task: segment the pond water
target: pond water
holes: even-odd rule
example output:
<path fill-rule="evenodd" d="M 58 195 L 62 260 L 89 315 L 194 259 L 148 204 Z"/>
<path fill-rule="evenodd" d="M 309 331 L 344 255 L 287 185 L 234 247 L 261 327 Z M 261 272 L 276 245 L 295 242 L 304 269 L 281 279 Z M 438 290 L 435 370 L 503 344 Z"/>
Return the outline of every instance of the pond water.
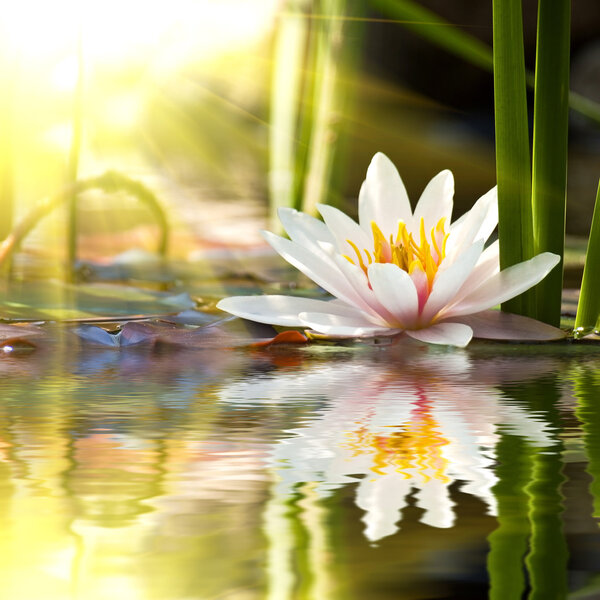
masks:
<path fill-rule="evenodd" d="M 68 347 L 0 358 L 0 556 L 0 599 L 105 600 L 312 599 L 547 598 L 600 598 L 600 349 L 584 344 L 533 346 L 474 343 L 466 350 L 452 350 L 403 341 L 395 346 L 273 346 L 269 348 L 163 349 L 159 348 L 85 349 Z"/>

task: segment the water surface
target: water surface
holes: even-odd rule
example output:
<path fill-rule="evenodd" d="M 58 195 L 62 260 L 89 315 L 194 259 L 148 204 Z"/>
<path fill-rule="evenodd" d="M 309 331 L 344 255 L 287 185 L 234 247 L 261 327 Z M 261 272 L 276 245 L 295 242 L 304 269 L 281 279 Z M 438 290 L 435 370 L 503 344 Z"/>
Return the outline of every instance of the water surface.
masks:
<path fill-rule="evenodd" d="M 0 599 L 158 600 L 258 599 L 519 598 L 594 598 L 600 596 L 600 378 L 598 350 L 590 346 L 516 346 L 475 343 L 467 350 L 447 350 L 409 342 L 390 347 L 349 346 L 183 349 L 146 348 L 98 349 L 65 347 L 0 357 L 0 555 Z"/>

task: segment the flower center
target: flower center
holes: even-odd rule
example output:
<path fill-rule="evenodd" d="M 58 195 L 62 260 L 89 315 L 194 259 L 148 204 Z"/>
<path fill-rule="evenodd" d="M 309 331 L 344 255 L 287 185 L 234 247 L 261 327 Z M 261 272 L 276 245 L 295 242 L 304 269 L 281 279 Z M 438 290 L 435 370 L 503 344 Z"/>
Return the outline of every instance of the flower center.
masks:
<path fill-rule="evenodd" d="M 368 276 L 368 265 L 375 263 L 392 263 L 411 274 L 417 269 L 426 274 L 430 291 L 439 266 L 445 257 L 445 251 L 448 235 L 445 231 L 444 225 L 446 220 L 444 216 L 431 230 L 428 238 L 425 231 L 424 218 L 420 219 L 419 238 L 418 244 L 414 239 L 413 234 L 408 231 L 404 222 L 399 221 L 397 234 L 394 240 L 393 234 L 387 240 L 378 225 L 372 220 L 371 225 L 373 233 L 374 247 L 372 252 L 366 249 L 360 250 L 350 239 L 346 240 L 353 249 L 356 255 L 355 259 L 347 255 L 343 256 L 353 264 L 360 266 L 364 273 Z"/>

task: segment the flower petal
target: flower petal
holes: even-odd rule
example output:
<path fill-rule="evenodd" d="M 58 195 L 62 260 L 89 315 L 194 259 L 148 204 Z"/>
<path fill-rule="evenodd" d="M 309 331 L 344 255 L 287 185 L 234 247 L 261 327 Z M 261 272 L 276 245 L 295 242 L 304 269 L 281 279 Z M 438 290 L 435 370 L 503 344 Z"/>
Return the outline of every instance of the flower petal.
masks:
<path fill-rule="evenodd" d="M 496 240 L 483 251 L 476 265 L 453 300 L 452 307 L 459 302 L 465 297 L 480 286 L 488 279 L 499 272 L 499 242 Z"/>
<path fill-rule="evenodd" d="M 457 258 L 455 262 L 442 271 L 439 271 L 433 283 L 432 289 L 421 314 L 421 322 L 425 324 L 429 323 L 435 316 L 440 311 L 452 301 L 474 268 L 482 252 L 484 240 L 479 240 Z"/>
<path fill-rule="evenodd" d="M 418 202 L 413 215 L 414 225 L 416 231 L 413 233 L 418 233 L 418 227 L 420 227 L 420 218 L 424 219 L 426 233 L 438 223 L 441 218 L 446 218 L 446 223 L 449 225 L 453 207 L 454 181 L 452 172 L 448 170 L 444 170 L 431 179 L 424 190 Z"/>
<path fill-rule="evenodd" d="M 337 266 L 344 275 L 349 283 L 366 304 L 369 306 L 373 314 L 378 316 L 384 321 L 390 323 L 394 321 L 394 317 L 383 305 L 378 299 L 373 291 L 369 286 L 369 282 L 366 275 L 361 268 L 351 263 L 345 258 L 339 255 L 333 257 Z"/>
<path fill-rule="evenodd" d="M 317 207 L 334 239 L 338 250 L 342 254 L 346 254 L 355 259 L 355 254 L 353 249 L 346 240 L 351 240 L 360 250 L 368 248 L 372 248 L 373 245 L 370 238 L 356 222 L 341 211 L 331 206 L 318 204 Z M 365 256 L 362 260 L 366 260 Z"/>
<path fill-rule="evenodd" d="M 345 305 L 338 301 L 328 301 L 313 299 L 280 295 L 268 295 L 266 296 L 237 296 L 225 298 L 218 302 L 217 308 L 245 319 L 269 324 L 294 327 L 303 325 L 303 321 L 299 317 L 299 313 L 310 312 L 325 312 L 348 317 L 361 318 L 363 313 L 353 307 Z"/>
<path fill-rule="evenodd" d="M 494 310 L 487 310 L 479 313 L 458 317 L 458 321 L 471 327 L 475 338 L 522 341 L 549 341 L 562 339 L 566 338 L 566 333 L 560 329 L 528 317 Z"/>
<path fill-rule="evenodd" d="M 368 271 L 369 279 L 374 293 L 379 302 L 390 312 L 403 328 L 415 326 L 418 319 L 419 302 L 416 288 L 409 274 L 394 264 L 375 263 L 369 266 Z"/>
<path fill-rule="evenodd" d="M 545 251 L 531 259 L 515 265 L 501 271 L 487 279 L 478 287 L 442 314 L 444 319 L 452 317 L 466 315 L 480 312 L 502 303 L 520 294 L 540 282 L 560 261 L 560 256 Z"/>
<path fill-rule="evenodd" d="M 461 323 L 451 322 L 444 322 L 435 324 L 423 329 L 406 331 L 407 335 L 417 340 L 429 343 L 449 345 L 464 347 L 469 343 L 473 335 L 473 330 L 467 325 Z"/>
<path fill-rule="evenodd" d="M 378 151 L 373 158 L 368 168 L 367 173 L 359 194 L 359 225 L 372 240 L 371 222 L 375 221 L 381 229 L 386 239 L 391 234 L 395 235 L 400 220 L 408 223 L 411 219 L 412 211 L 404 184 L 396 168 L 387 156 Z"/>
<path fill-rule="evenodd" d="M 335 241 L 334 237 L 330 232 L 325 223 L 309 215 L 287 207 L 283 207 L 278 210 L 279 218 L 286 232 L 293 241 L 301 245 L 309 247 L 318 246 L 318 242 L 323 242 L 334 245 Z"/>
<path fill-rule="evenodd" d="M 450 226 L 450 234 L 447 242 L 446 251 L 447 256 L 453 257 L 460 253 L 463 249 L 469 246 L 475 241 L 482 239 L 485 243 L 496 226 L 498 221 L 497 188 L 496 186 L 476 201 L 471 209 L 456 222 Z"/>
<path fill-rule="evenodd" d="M 298 269 L 318 285 L 336 297 L 350 305 L 354 305 L 367 311 L 369 308 L 358 295 L 350 285 L 339 270 L 331 260 L 323 260 L 323 257 L 289 240 L 280 237 L 268 231 L 264 231 L 263 235 L 267 242 L 288 262 Z"/>
<path fill-rule="evenodd" d="M 377 335 L 394 335 L 401 332 L 401 330 L 392 328 L 380 327 L 375 326 L 364 317 L 359 314 L 355 316 L 346 316 L 328 313 L 316 312 L 303 312 L 299 316 L 303 325 L 311 328 L 318 332 L 325 334 L 353 337 L 371 337 Z"/>

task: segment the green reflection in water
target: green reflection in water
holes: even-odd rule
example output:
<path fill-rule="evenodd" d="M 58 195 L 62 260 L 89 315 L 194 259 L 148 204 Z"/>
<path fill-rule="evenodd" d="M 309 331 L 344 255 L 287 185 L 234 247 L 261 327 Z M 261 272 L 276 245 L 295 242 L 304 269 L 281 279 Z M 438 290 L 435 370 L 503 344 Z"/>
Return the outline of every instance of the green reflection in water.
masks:
<path fill-rule="evenodd" d="M 495 471 L 499 479 L 494 489 L 498 504 L 498 527 L 488 538 L 490 549 L 488 557 L 488 569 L 490 580 L 490 600 L 505 600 L 509 598 L 520 598 L 525 588 L 525 579 L 522 560 L 527 548 L 528 529 L 527 510 L 527 497 L 525 488 L 531 477 L 532 468 L 531 459 L 531 450 L 523 439 L 503 433 L 496 449 L 499 463 Z"/>
<path fill-rule="evenodd" d="M 563 445 L 558 441 L 549 448 L 534 448 L 514 436 L 503 434 L 497 448 L 499 464 L 496 470 L 499 481 L 494 489 L 498 502 L 498 527 L 488 538 L 490 549 L 488 557 L 488 568 L 490 579 L 490 598 L 494 600 L 521 598 L 529 585 L 530 591 L 528 597 L 532 600 L 543 600 L 549 598 L 565 598 L 567 594 L 567 568 L 568 552 L 563 527 L 562 515 L 564 498 L 560 490 L 564 481 L 562 455 Z M 530 409 L 540 415 L 557 431 L 560 425 L 556 404 L 560 397 L 560 391 L 557 380 L 553 378 L 520 387 L 512 393 L 514 398 L 527 400 Z M 522 561 L 526 553 L 525 568 Z"/>
<path fill-rule="evenodd" d="M 552 448 L 538 451 L 532 456 L 532 478 L 526 490 L 529 500 L 529 517 L 531 524 L 531 549 L 526 561 L 531 587 L 530 600 L 544 600 L 550 598 L 565 598 L 567 594 L 567 569 L 568 551 L 563 529 L 562 513 L 564 509 L 561 487 L 564 482 L 562 455 L 564 448 L 562 442 L 558 442 Z M 537 382 L 531 409 L 543 411 L 545 420 L 552 425 L 556 432 L 560 425 L 560 419 L 556 405 L 561 396 L 556 379 Z"/>
<path fill-rule="evenodd" d="M 592 478 L 589 489 L 593 499 L 594 510 L 592 515 L 596 518 L 600 518 L 600 410 L 598 376 L 598 372 L 596 368 L 586 365 L 575 367 L 571 372 L 571 376 L 574 386 L 574 395 L 577 401 L 575 414 L 581 423 L 583 434 L 583 441 L 588 461 L 587 470 Z"/>

